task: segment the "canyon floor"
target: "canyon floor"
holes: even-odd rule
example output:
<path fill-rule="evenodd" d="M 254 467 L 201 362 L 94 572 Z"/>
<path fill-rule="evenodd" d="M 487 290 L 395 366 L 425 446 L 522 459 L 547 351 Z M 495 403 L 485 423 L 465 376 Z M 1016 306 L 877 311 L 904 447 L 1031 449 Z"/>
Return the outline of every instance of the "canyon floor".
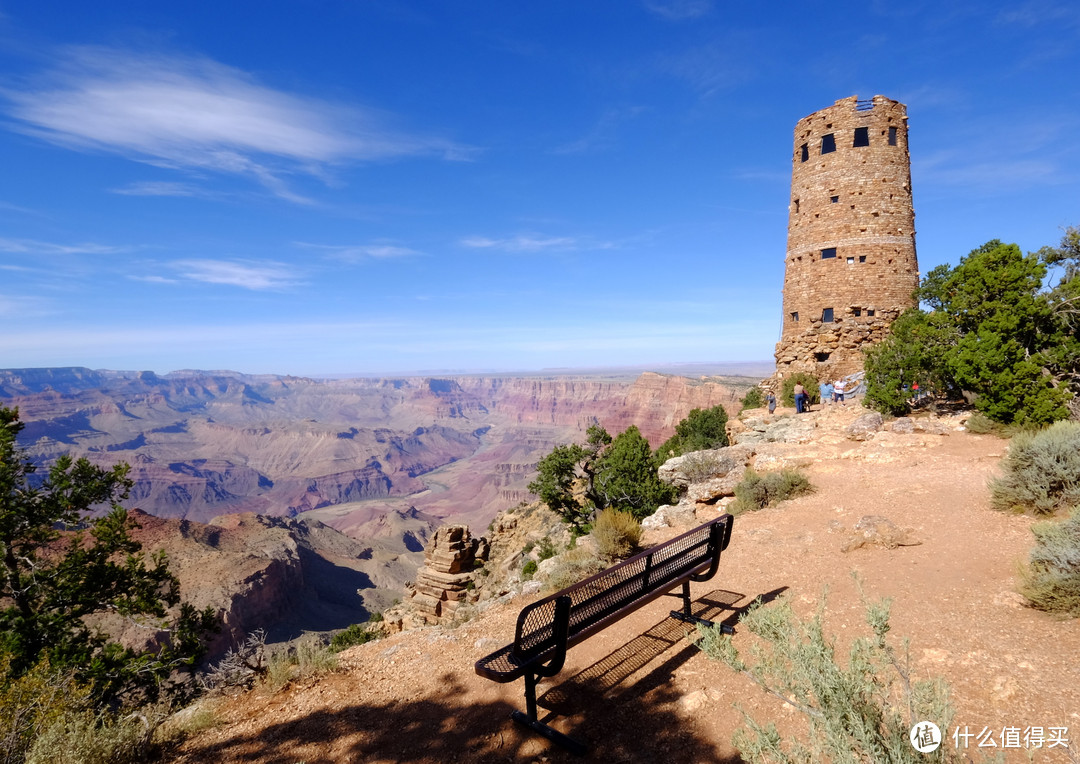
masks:
<path fill-rule="evenodd" d="M 1004 752 L 1006 761 L 1029 761 L 1024 749 L 1004 747 L 1006 728 L 1067 728 L 1073 752 L 1080 748 L 1080 620 L 1059 620 L 1025 607 L 1016 590 L 1018 569 L 1032 545 L 1031 517 L 1000 514 L 989 509 L 987 483 L 1005 453 L 1008 441 L 953 429 L 947 435 L 880 433 L 866 443 L 847 440 L 842 430 L 862 409 L 853 406 L 809 413 L 818 426 L 813 442 L 789 446 L 791 456 L 805 459 L 816 493 L 759 512 L 739 516 L 717 577 L 692 589 L 698 613 L 735 623 L 740 610 L 758 597 L 788 596 L 801 614 L 811 613 L 827 588 L 826 631 L 835 637 L 838 657 L 845 662 L 849 640 L 869 633 L 853 570 L 869 598 L 891 597 L 894 645 L 908 639 L 914 678 L 941 676 L 951 685 L 955 714 L 947 745 L 955 728 L 972 733 L 965 753 L 976 762 L 986 753 Z M 520 596 L 455 629 L 424 628 L 344 651 L 336 673 L 296 682 L 277 694 L 257 689 L 240 696 L 205 700 L 218 724 L 193 735 L 169 755 L 171 761 L 277 764 L 348 762 L 559 762 L 580 760 L 510 722 L 510 711 L 523 707 L 522 682 L 499 686 L 475 675 L 472 662 L 511 639 L 517 613 L 527 599 Z M 661 598 L 570 651 L 563 673 L 541 686 L 541 718 L 590 746 L 588 761 L 739 762 L 730 740 L 745 712 L 790 733 L 803 727 L 796 712 L 746 679 L 705 656 L 687 638 L 687 628 L 665 616 L 676 601 Z M 856 522 L 865 515 L 882 515 L 912 532 L 919 545 L 842 551 Z M 1063 747 L 1034 750 L 1035 762 L 1071 761 Z M 735 645 L 745 652 L 753 638 L 736 625 Z M 977 745 L 986 729 L 997 748 Z"/>

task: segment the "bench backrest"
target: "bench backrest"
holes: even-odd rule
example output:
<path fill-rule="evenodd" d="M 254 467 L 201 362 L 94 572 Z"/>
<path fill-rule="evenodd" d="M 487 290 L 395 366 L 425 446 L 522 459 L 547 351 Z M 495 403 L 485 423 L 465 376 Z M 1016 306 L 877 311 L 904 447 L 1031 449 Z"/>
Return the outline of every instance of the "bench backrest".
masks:
<path fill-rule="evenodd" d="M 707 571 L 709 578 L 715 572 L 720 553 L 726 548 L 730 540 L 733 517 L 725 514 L 688 532 L 634 556 L 615 566 L 523 608 L 518 618 L 514 644 L 515 658 L 522 662 L 556 648 L 555 611 L 560 598 L 570 598 L 568 648 L 685 581 Z"/>

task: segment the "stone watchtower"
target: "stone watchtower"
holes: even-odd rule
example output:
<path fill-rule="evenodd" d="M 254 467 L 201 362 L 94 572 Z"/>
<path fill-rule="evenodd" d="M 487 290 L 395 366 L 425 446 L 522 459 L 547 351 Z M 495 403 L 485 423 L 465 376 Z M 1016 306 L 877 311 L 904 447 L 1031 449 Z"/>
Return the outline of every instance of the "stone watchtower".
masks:
<path fill-rule="evenodd" d="M 863 348 L 882 339 L 890 323 L 904 310 L 915 305 L 913 294 L 919 282 L 915 243 L 906 106 L 877 94 L 871 101 L 850 97 L 802 119 L 796 124 L 783 300 L 782 333 L 776 348 L 777 379 L 793 372 L 807 372 L 824 381 L 862 370 Z"/>

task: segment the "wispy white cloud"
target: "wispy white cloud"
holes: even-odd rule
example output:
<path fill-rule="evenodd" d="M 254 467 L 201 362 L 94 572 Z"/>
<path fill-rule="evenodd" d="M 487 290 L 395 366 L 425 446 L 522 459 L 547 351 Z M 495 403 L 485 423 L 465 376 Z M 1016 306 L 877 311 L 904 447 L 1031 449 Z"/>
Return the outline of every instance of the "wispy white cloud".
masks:
<path fill-rule="evenodd" d="M 300 284 L 301 282 L 293 268 L 283 263 L 241 260 L 226 261 L 203 259 L 174 261 L 171 265 L 182 278 L 205 283 L 234 286 L 252 290 L 279 290 Z"/>
<path fill-rule="evenodd" d="M 449 159 L 467 159 L 471 149 L 443 139 L 411 134 L 393 127 L 390 116 L 374 109 L 341 104 L 272 89 L 244 72 L 205 58 L 129 52 L 100 47 L 81 47 L 62 52 L 56 69 L 21 87 L 8 87 L 2 92 L 11 105 L 8 111 L 22 131 L 71 148 L 107 151 L 166 168 L 208 171 L 251 177 L 278 196 L 301 203 L 308 200 L 289 189 L 284 177 L 299 173 L 320 177 L 329 164 L 352 161 L 384 160 L 417 155 L 434 155 Z"/>
<path fill-rule="evenodd" d="M 332 259 L 354 263 L 369 259 L 387 259 L 418 255 L 423 254 L 420 251 L 390 242 L 381 241 L 369 244 L 351 245 L 323 245 L 304 242 L 295 242 L 296 246 L 320 251 Z"/>
<path fill-rule="evenodd" d="M 656 59 L 656 67 L 662 72 L 684 81 L 705 96 L 711 96 L 719 92 L 729 91 L 756 78 L 760 65 L 755 63 L 756 59 L 747 52 L 759 43 L 729 33 L 726 38 L 676 52 L 662 55 Z"/>
<path fill-rule="evenodd" d="M 19 254 L 42 255 L 60 255 L 83 254 L 101 255 L 125 252 L 126 248 L 88 243 L 67 245 L 26 239 L 18 239 L 0 238 L 0 252 Z"/>
<path fill-rule="evenodd" d="M 614 243 L 574 237 L 545 236 L 537 234 L 522 234 L 504 238 L 493 238 L 482 236 L 471 236 L 459 241 L 462 246 L 475 249 L 483 249 L 513 253 L 532 253 L 541 252 L 610 249 L 615 247 Z"/>
<path fill-rule="evenodd" d="M 129 275 L 126 277 L 130 280 L 148 283 L 163 284 L 175 284 L 180 282 L 176 279 L 173 279 L 158 275 L 149 275 L 145 276 L 133 275 Z"/>
<path fill-rule="evenodd" d="M 52 312 L 47 302 L 41 298 L 29 296 L 0 294 L 0 318 L 6 318 L 10 317 L 24 319 L 45 316 Z"/>
<path fill-rule="evenodd" d="M 138 196 L 170 196 L 191 197 L 208 195 L 205 191 L 192 184 L 179 182 L 160 182 L 143 182 L 133 183 L 123 187 L 112 189 L 112 193 L 123 195 Z"/>
<path fill-rule="evenodd" d="M 1007 161 L 974 163 L 960 163 L 935 167 L 929 166 L 923 168 L 922 179 L 953 185 L 967 186 L 985 191 L 995 188 L 1007 187 L 1013 191 L 1019 188 L 1048 183 L 1062 182 L 1058 168 L 1051 162 L 1040 160 Z"/>
<path fill-rule="evenodd" d="M 699 18 L 712 12 L 713 8 L 712 0 L 644 0 L 643 4 L 646 9 L 670 21 L 681 21 Z"/>
<path fill-rule="evenodd" d="M 624 122 L 639 115 L 644 109 L 640 107 L 634 107 L 623 109 L 610 109 L 604 112 L 590 131 L 581 138 L 558 146 L 551 150 L 551 154 L 562 155 L 572 155 L 590 153 L 608 149 L 615 145 L 619 126 Z"/>
<path fill-rule="evenodd" d="M 0 210 L 4 210 L 23 214 L 36 215 L 41 215 L 41 213 L 35 210 L 10 203 L 2 201 L 0 201 Z"/>
<path fill-rule="evenodd" d="M 995 20 L 999 25 L 1008 26 L 1018 25 L 1032 27 L 1044 24 L 1053 24 L 1059 28 L 1080 28 L 1080 10 L 1072 3 L 1055 2 L 1054 0 L 1029 0 L 1026 2 L 1011 4 L 1009 8 L 998 13 Z"/>

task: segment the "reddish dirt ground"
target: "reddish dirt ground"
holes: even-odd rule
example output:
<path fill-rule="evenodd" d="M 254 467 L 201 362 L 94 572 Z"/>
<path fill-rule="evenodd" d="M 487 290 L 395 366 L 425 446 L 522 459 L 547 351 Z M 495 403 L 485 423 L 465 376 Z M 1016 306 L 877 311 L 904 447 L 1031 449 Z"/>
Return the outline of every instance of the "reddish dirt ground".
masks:
<path fill-rule="evenodd" d="M 845 439 L 839 428 L 861 411 L 850 409 L 811 413 L 821 427 L 814 443 L 782 448 L 812 461 L 805 469 L 817 489 L 814 494 L 736 519 L 732 541 L 716 578 L 692 588 L 700 610 L 735 621 L 735 611 L 760 596 L 787 595 L 802 614 L 811 612 L 827 586 L 826 632 L 835 635 L 841 658 L 851 638 L 868 633 L 852 571 L 857 572 L 869 597 L 892 597 L 892 635 L 909 639 L 915 678 L 940 675 L 951 684 L 956 725 L 975 734 L 989 728 L 999 747 L 978 749 L 973 736 L 967 753 L 977 762 L 983 752 L 1004 751 L 1007 761 L 1029 761 L 1024 750 L 1000 747 L 1006 727 L 1067 727 L 1073 750 L 1080 749 L 1080 621 L 1055 619 L 1026 607 L 1016 591 L 1016 572 L 1032 545 L 1031 518 L 990 511 L 986 484 L 1008 446 L 1006 441 L 956 430 L 947 435 L 881 433 L 864 444 Z M 474 674 L 473 661 L 510 640 L 522 597 L 456 629 L 431 628 L 400 634 L 344 652 L 339 672 L 295 684 L 275 695 L 258 690 L 215 703 L 219 725 L 191 737 L 170 759 L 180 762 L 254 762 L 265 764 L 352 762 L 548 762 L 581 761 L 540 738 L 526 734 L 507 718 L 511 710 L 523 707 L 522 682 L 499 686 Z M 676 601 L 661 598 L 572 650 L 562 674 L 541 687 L 542 718 L 591 747 L 588 759 L 609 762 L 739 762 L 730 740 L 743 718 L 734 703 L 759 720 L 775 720 L 782 730 L 799 730 L 800 718 L 785 704 L 703 654 L 685 638 L 686 627 L 664 617 Z M 869 514 L 882 515 L 912 532 L 920 545 L 841 551 L 855 522 Z M 1035 762 L 1070 761 L 1062 747 L 1034 751 Z M 745 649 L 751 637 L 736 630 L 735 645 Z"/>

